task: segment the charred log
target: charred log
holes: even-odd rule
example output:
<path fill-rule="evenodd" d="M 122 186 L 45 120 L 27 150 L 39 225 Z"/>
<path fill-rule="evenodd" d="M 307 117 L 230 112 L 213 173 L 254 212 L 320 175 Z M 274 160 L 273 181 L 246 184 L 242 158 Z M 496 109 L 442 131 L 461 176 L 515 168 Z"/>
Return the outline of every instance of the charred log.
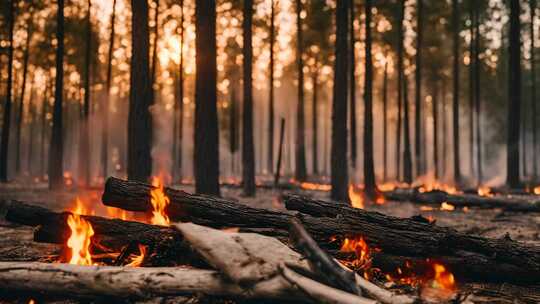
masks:
<path fill-rule="evenodd" d="M 444 202 L 451 204 L 458 208 L 469 207 L 485 209 L 494 208 L 499 208 L 509 212 L 540 212 L 540 200 L 536 199 L 530 199 L 514 197 L 500 196 L 492 196 L 488 197 L 471 194 L 450 194 L 444 191 L 436 190 L 425 192 L 421 192 L 416 189 L 397 189 L 392 191 L 384 192 L 385 199 L 399 201 L 407 201 L 415 203 L 430 205 L 439 205 Z"/>
<path fill-rule="evenodd" d="M 499 239 L 491 239 L 460 233 L 452 229 L 438 226 L 409 219 L 402 219 L 350 207 L 345 205 L 293 195 L 284 195 L 284 201 L 287 209 L 299 211 L 303 213 L 300 217 L 307 231 L 320 243 L 334 236 L 351 236 L 362 235 L 370 246 L 381 249 L 384 255 L 401 256 L 405 259 L 438 259 L 449 265 L 454 265 L 460 272 L 458 278 L 462 280 L 496 281 L 503 282 L 530 283 L 540 281 L 540 247 L 527 246 L 507 238 Z"/>

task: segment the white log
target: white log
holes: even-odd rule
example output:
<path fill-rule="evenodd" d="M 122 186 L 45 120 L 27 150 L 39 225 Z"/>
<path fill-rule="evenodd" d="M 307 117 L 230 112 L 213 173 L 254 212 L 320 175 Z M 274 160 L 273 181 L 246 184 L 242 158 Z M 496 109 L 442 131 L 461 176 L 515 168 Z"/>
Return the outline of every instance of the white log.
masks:
<path fill-rule="evenodd" d="M 0 292 L 13 292 L 42 293 L 76 298 L 87 297 L 150 298 L 154 297 L 194 294 L 200 294 L 240 298 L 290 299 L 295 297 L 285 280 L 279 277 L 254 285 L 249 289 L 245 289 L 233 283 L 224 280 L 217 271 L 175 267 L 140 268 L 130 267 L 100 266 L 82 266 L 57 263 L 53 264 L 33 262 L 0 262 Z"/>
<path fill-rule="evenodd" d="M 308 295 L 317 302 L 339 304 L 375 304 L 379 303 L 378 301 L 369 299 L 337 289 L 328 286 L 303 276 L 297 273 L 283 264 L 280 267 L 281 273 L 284 278 L 292 284 Z"/>

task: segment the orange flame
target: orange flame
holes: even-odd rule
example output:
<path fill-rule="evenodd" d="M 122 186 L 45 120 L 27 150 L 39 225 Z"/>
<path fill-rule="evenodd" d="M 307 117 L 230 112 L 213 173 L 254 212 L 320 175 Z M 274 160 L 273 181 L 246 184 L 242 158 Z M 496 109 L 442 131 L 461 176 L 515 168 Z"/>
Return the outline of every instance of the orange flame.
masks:
<path fill-rule="evenodd" d="M 539 195 L 540 195 L 540 186 L 537 186 L 533 188 L 533 190 L 534 194 Z"/>
<path fill-rule="evenodd" d="M 486 186 L 480 186 L 477 190 L 478 195 L 488 197 L 494 196 L 493 195 L 492 191 L 491 193 L 491 188 L 490 188 Z"/>
<path fill-rule="evenodd" d="M 371 250 L 366 242 L 362 236 L 357 236 L 353 238 L 345 238 L 340 249 L 340 252 L 347 253 L 355 253 L 356 258 L 351 262 L 345 261 L 341 261 L 346 265 L 355 269 L 360 269 L 364 270 L 364 277 L 368 280 L 370 276 L 371 264 Z"/>
<path fill-rule="evenodd" d="M 445 266 L 436 262 L 432 264 L 435 275 L 431 283 L 432 287 L 445 290 L 452 291 L 456 291 L 456 285 L 454 276 L 451 272 L 447 270 Z"/>
<path fill-rule="evenodd" d="M 455 210 L 455 206 L 446 202 L 442 202 L 444 203 L 441 203 L 440 210 L 447 211 L 453 211 Z"/>
<path fill-rule="evenodd" d="M 160 178 L 154 177 L 152 180 L 152 184 L 154 187 L 151 191 L 151 203 L 154 210 L 152 212 L 153 215 L 151 219 L 151 223 L 155 225 L 168 226 L 170 225 L 170 221 L 168 216 L 165 211 L 170 202 L 169 198 L 165 195 L 163 185 Z"/>
<path fill-rule="evenodd" d="M 91 238 L 94 234 L 94 231 L 90 223 L 84 219 L 79 215 L 84 213 L 84 209 L 79 198 L 76 199 L 77 206 L 74 212 L 68 216 L 67 223 L 71 230 L 71 234 L 67 242 L 67 247 L 71 249 L 71 256 L 69 264 L 84 265 L 93 265 L 92 258 L 90 251 Z"/>
<path fill-rule="evenodd" d="M 310 190 L 327 191 L 329 191 L 331 190 L 331 185 L 329 184 L 322 184 L 306 182 L 303 182 L 299 184 L 302 189 Z"/>
<path fill-rule="evenodd" d="M 350 199 L 352 207 L 360 209 L 364 209 L 364 201 L 363 194 L 360 189 L 358 189 L 355 185 L 351 184 L 350 183 L 348 190 L 349 199 Z"/>
<path fill-rule="evenodd" d="M 144 257 L 145 259 L 147 249 L 146 246 L 142 245 L 139 244 L 138 246 L 140 254 L 137 256 L 132 258 L 130 263 L 125 266 L 136 267 L 140 267 L 144 261 Z"/>

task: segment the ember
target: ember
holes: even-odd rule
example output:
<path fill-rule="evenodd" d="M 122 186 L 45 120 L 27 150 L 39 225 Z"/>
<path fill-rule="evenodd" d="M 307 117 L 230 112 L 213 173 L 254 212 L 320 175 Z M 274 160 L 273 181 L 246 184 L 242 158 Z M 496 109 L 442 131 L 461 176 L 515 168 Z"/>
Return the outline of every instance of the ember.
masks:
<path fill-rule="evenodd" d="M 131 257 L 131 262 L 125 266 L 135 267 L 139 267 L 143 264 L 146 254 L 147 249 L 146 246 L 138 244 L 139 251 L 139 255 L 132 258 Z"/>
<path fill-rule="evenodd" d="M 152 181 L 152 185 L 155 187 L 151 191 L 151 203 L 153 207 L 151 223 L 155 225 L 168 226 L 170 225 L 170 221 L 168 216 L 165 210 L 170 203 L 169 198 L 165 195 L 163 185 L 160 179 L 155 176 Z"/>
<path fill-rule="evenodd" d="M 344 239 L 341 247 L 340 252 L 349 253 L 355 253 L 356 258 L 352 261 L 341 261 L 347 266 L 357 270 L 363 270 L 363 276 L 368 280 L 371 276 L 371 264 L 372 260 L 371 255 L 371 250 L 366 242 L 362 236 L 357 236 L 353 238 L 346 238 Z"/>
<path fill-rule="evenodd" d="M 322 184 L 306 182 L 303 182 L 299 184 L 302 189 L 310 190 L 327 191 L 329 191 L 331 190 L 331 185 L 327 184 Z"/>
<path fill-rule="evenodd" d="M 490 188 L 486 186 L 480 186 L 477 191 L 478 195 L 488 197 L 494 196 L 493 195 L 492 191 L 491 193 L 491 188 Z"/>
<path fill-rule="evenodd" d="M 81 201 L 77 197 L 76 202 L 77 206 L 74 212 L 68 216 L 67 223 L 71 231 L 71 234 L 67 242 L 67 247 L 71 249 L 70 252 L 71 258 L 70 256 L 69 264 L 84 265 L 93 265 L 92 258 L 89 248 L 91 243 L 91 238 L 94 234 L 94 231 L 90 223 L 83 219 L 80 215 L 84 213 L 84 210 Z"/>

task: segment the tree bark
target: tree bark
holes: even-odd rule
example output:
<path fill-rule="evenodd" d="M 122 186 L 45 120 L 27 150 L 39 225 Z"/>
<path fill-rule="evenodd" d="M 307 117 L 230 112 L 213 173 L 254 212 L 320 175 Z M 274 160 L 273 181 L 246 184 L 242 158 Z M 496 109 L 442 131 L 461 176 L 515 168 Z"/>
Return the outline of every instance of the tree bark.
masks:
<path fill-rule="evenodd" d="M 453 150 L 453 162 L 454 180 L 458 185 L 461 181 L 460 160 L 460 146 L 459 105 L 459 92 L 460 88 L 459 77 L 459 58 L 460 40 L 459 34 L 460 26 L 460 17 L 458 0 L 452 0 L 452 27 L 453 43 L 452 47 L 453 55 L 453 97 L 452 106 Z"/>
<path fill-rule="evenodd" d="M 396 143 L 396 180 L 401 180 L 401 146 L 402 128 L 403 94 L 403 70 L 404 66 L 403 59 L 403 42 L 404 36 L 403 29 L 403 25 L 405 10 L 405 0 L 399 0 L 399 16 L 398 21 L 397 58 L 397 103 L 398 105 L 397 110 Z"/>
<path fill-rule="evenodd" d="M 13 77 L 13 53 L 15 14 L 15 0 L 11 0 L 9 6 L 8 18 L 9 30 L 9 35 L 8 60 L 7 64 L 8 72 L 6 96 L 3 112 L 3 118 L 1 139 L 0 146 L 0 182 L 7 182 L 8 174 L 8 151 L 11 122 L 12 95 Z"/>
<path fill-rule="evenodd" d="M 416 0 L 417 8 L 417 27 L 416 50 L 415 59 L 416 63 L 415 76 L 415 150 L 414 148 L 415 154 L 416 176 L 422 175 L 424 170 L 422 167 L 421 154 L 422 147 L 421 146 L 421 134 L 422 104 L 421 102 L 422 98 L 421 94 L 422 76 L 422 59 L 423 37 L 423 0 Z"/>
<path fill-rule="evenodd" d="M 367 197 L 371 200 L 375 200 L 376 190 L 376 184 L 374 168 L 373 143 L 373 95 L 372 91 L 373 87 L 373 79 L 372 48 L 372 35 L 371 31 L 372 9 L 372 0 L 367 0 L 365 4 L 365 26 L 366 30 L 365 45 L 365 66 L 364 105 L 365 110 L 364 133 L 364 187 Z"/>
<path fill-rule="evenodd" d="M 438 102 L 439 96 L 439 85 L 436 80 L 433 85 L 434 87 L 434 91 L 432 99 L 432 106 L 433 128 L 433 162 L 435 178 L 438 179 L 440 175 L 439 168 L 439 148 L 438 141 L 439 143 L 438 134 L 438 110 L 439 112 L 438 106 L 439 100 Z"/>
<path fill-rule="evenodd" d="M 520 146 L 519 148 L 520 134 L 521 81 L 521 66 L 520 55 L 521 51 L 520 30 L 520 5 L 519 0 L 510 0 L 510 19 L 509 42 L 509 84 L 508 117 L 507 152 L 507 177 L 506 184 L 512 188 L 516 188 L 520 187 L 519 164 Z"/>
<path fill-rule="evenodd" d="M 278 151 L 278 157 L 276 165 L 276 169 L 274 173 L 274 188 L 278 186 L 281 172 L 281 168 L 283 149 L 284 138 L 285 128 L 285 119 L 281 117 L 280 129 L 280 133 Z"/>
<path fill-rule="evenodd" d="M 403 179 L 405 183 L 410 184 L 412 183 L 412 159 L 411 150 L 410 131 L 409 114 L 409 110 L 408 85 L 408 81 L 407 76 L 404 76 L 403 85 L 404 85 L 403 89 L 404 119 L 404 141 L 403 164 Z"/>
<path fill-rule="evenodd" d="M 101 152 L 102 172 L 104 181 L 108 174 L 108 139 L 109 135 L 108 130 L 109 109 L 111 98 L 112 72 L 112 60 L 114 47 L 115 27 L 116 8 L 116 4 L 117 0 L 113 0 L 113 10 L 111 16 L 111 27 L 109 39 L 107 68 L 106 81 L 106 98 L 103 99 L 102 110 L 102 128 L 101 133 L 102 139 Z"/>
<path fill-rule="evenodd" d="M 33 163 L 34 157 L 34 150 L 33 152 L 34 146 L 35 129 L 36 115 L 36 107 L 37 109 L 35 102 L 33 105 L 34 95 L 34 76 L 31 81 L 29 100 L 29 114 L 30 118 L 29 123 L 27 154 L 26 165 L 27 163 L 27 170 L 30 177 L 33 177 L 34 169 Z"/>
<path fill-rule="evenodd" d="M 538 166 L 537 151 L 538 147 L 537 142 L 538 133 L 537 128 L 537 111 L 536 88 L 536 76 L 535 53 L 535 39 L 530 39 L 530 53 L 531 75 L 531 100 L 532 118 L 531 122 L 532 134 L 533 139 L 532 142 L 533 172 L 533 176 L 535 180 L 538 178 Z M 536 0 L 529 1 L 530 17 L 531 20 L 530 25 L 530 33 L 531 37 L 535 37 L 534 25 L 536 5 Z"/>
<path fill-rule="evenodd" d="M 474 5 L 477 3 L 469 2 L 469 7 L 470 23 L 469 30 L 471 38 L 469 45 L 469 93 L 468 91 L 469 99 L 469 156 L 470 162 L 471 178 L 474 178 L 476 168 L 475 163 L 475 158 L 474 149 L 475 141 L 474 137 L 475 131 L 474 127 L 475 100 L 475 71 L 474 67 L 477 63 L 475 53 L 476 49 L 474 47 L 476 38 L 475 35 L 475 10 Z"/>
<path fill-rule="evenodd" d="M 476 123 L 476 144 L 477 174 L 477 180 L 479 185 L 481 185 L 483 180 L 482 157 L 482 151 L 481 128 L 482 128 L 481 121 L 481 107 L 480 84 L 480 72 L 481 68 L 480 51 L 480 25 L 479 16 L 480 12 L 478 6 L 474 10 L 474 20 L 475 18 L 474 27 L 475 34 L 474 45 L 474 50 L 475 61 L 474 70 L 474 84 L 475 115 Z"/>
<path fill-rule="evenodd" d="M 382 90 L 383 94 L 383 180 L 386 181 L 388 177 L 388 129 L 388 102 L 387 98 L 388 92 L 388 61 L 385 61 L 383 80 L 383 86 Z"/>
<path fill-rule="evenodd" d="M 253 4 L 253 0 L 244 0 L 243 17 L 243 116 L 242 121 L 243 125 L 242 140 L 242 160 L 243 194 L 251 197 L 255 195 L 255 162 L 253 136 L 253 103 L 252 80 L 252 62 L 253 58 L 252 41 L 252 26 Z"/>
<path fill-rule="evenodd" d="M 64 145 L 63 126 L 63 72 L 64 44 L 64 0 L 58 0 L 57 9 L 57 22 L 56 37 L 57 41 L 56 56 L 55 101 L 54 99 L 53 114 L 53 120 L 51 142 L 49 156 L 49 168 L 48 172 L 49 184 L 49 189 L 60 189 L 63 185 L 63 149 Z"/>
<path fill-rule="evenodd" d="M 312 76 L 313 89 L 312 112 L 313 134 L 312 151 L 313 155 L 312 156 L 312 166 L 314 175 L 319 175 L 319 167 L 318 162 L 319 158 L 318 139 L 319 134 L 318 129 L 318 94 L 319 90 L 318 85 L 319 85 L 318 80 L 318 71 L 315 71 Z"/>
<path fill-rule="evenodd" d="M 302 31 L 302 23 L 301 19 L 302 5 L 301 0 L 296 0 L 296 9 L 297 43 L 297 59 L 298 87 L 298 92 L 297 99 L 298 97 L 296 124 L 297 122 L 296 131 L 295 158 L 295 176 L 296 180 L 301 182 L 307 180 L 307 177 L 305 143 L 305 124 L 304 89 L 303 59 L 302 57 L 304 52 L 303 49 L 304 45 Z"/>
<path fill-rule="evenodd" d="M 195 14 L 196 22 L 196 69 L 195 102 L 195 136 L 194 140 L 195 146 L 194 156 L 195 170 L 195 178 L 196 182 L 195 189 L 197 193 L 219 195 L 219 150 L 216 83 L 217 72 L 216 63 L 216 5 L 215 0 L 197 0 Z"/>
<path fill-rule="evenodd" d="M 355 70 L 356 66 L 355 49 L 355 43 L 356 41 L 354 29 L 354 20 L 355 16 L 354 5 L 355 0 L 350 0 L 349 16 L 350 38 L 349 50 L 350 62 L 349 71 L 350 91 L 350 105 L 349 120 L 350 124 L 349 128 L 351 133 L 350 136 L 350 144 L 351 164 L 352 168 L 356 168 L 357 154 L 357 145 L 356 110 L 356 85 Z"/>
<path fill-rule="evenodd" d="M 23 61 L 22 82 L 21 91 L 19 101 L 18 113 L 17 118 L 16 141 L 15 145 L 16 151 L 15 170 L 16 174 L 19 174 L 21 170 L 21 133 L 24 116 L 24 102 L 26 90 L 28 73 L 28 66 L 30 46 L 32 36 L 33 32 L 32 19 L 33 13 L 31 13 L 30 18 L 27 22 L 28 22 L 26 34 L 27 34 L 26 38 L 25 47 L 23 54 Z"/>
<path fill-rule="evenodd" d="M 331 157 L 331 182 L 332 186 L 331 193 L 331 198 L 335 200 L 349 202 L 348 189 L 347 140 L 347 66 L 347 35 L 348 28 L 347 23 L 347 14 L 350 1 L 337 1 L 336 16 L 336 39 L 334 69 L 333 95 L 332 118 L 332 134 Z"/>
<path fill-rule="evenodd" d="M 269 113 L 268 122 L 268 150 L 267 155 L 268 159 L 267 168 L 269 173 L 273 173 L 274 159 L 274 121 L 275 117 L 274 106 L 274 57 L 275 31 L 275 5 L 274 0 L 271 0 L 270 5 L 271 3 L 270 31 L 269 36 L 270 42 L 270 57 L 269 70 L 270 68 L 269 77 L 269 104 L 268 109 Z"/>
<path fill-rule="evenodd" d="M 159 0 L 154 0 L 156 6 L 154 13 L 154 29 L 152 47 L 151 64 L 150 68 L 151 78 L 151 104 L 156 104 L 156 91 L 153 86 L 156 86 L 156 77 L 159 60 L 158 61 L 157 49 L 159 34 Z"/>
<path fill-rule="evenodd" d="M 146 1 L 131 0 L 132 12 L 132 49 L 130 79 L 130 95 L 128 125 L 128 178 L 134 180 L 143 181 L 147 181 L 151 175 L 152 165 L 151 151 L 152 139 L 152 118 L 148 108 L 152 103 L 152 84 L 151 75 L 149 69 L 149 40 L 148 17 L 148 5 Z"/>
<path fill-rule="evenodd" d="M 87 0 L 86 33 L 86 40 L 84 65 L 84 101 L 79 133 L 79 166 L 78 171 L 79 179 L 78 183 L 83 186 L 87 186 L 91 183 L 90 176 L 90 170 L 89 166 L 90 160 L 90 146 L 89 137 L 90 135 L 88 122 L 90 106 L 90 67 L 91 45 L 91 33 L 92 29 L 91 20 L 91 0 Z"/>
<path fill-rule="evenodd" d="M 40 179 L 43 179 L 46 173 L 45 166 L 46 168 L 46 159 L 45 155 L 46 147 L 46 132 L 48 128 L 47 117 L 48 108 L 49 100 L 49 91 L 52 86 L 50 82 L 51 81 L 47 81 L 45 89 L 43 94 L 43 98 L 41 112 L 41 130 L 40 153 Z"/>

